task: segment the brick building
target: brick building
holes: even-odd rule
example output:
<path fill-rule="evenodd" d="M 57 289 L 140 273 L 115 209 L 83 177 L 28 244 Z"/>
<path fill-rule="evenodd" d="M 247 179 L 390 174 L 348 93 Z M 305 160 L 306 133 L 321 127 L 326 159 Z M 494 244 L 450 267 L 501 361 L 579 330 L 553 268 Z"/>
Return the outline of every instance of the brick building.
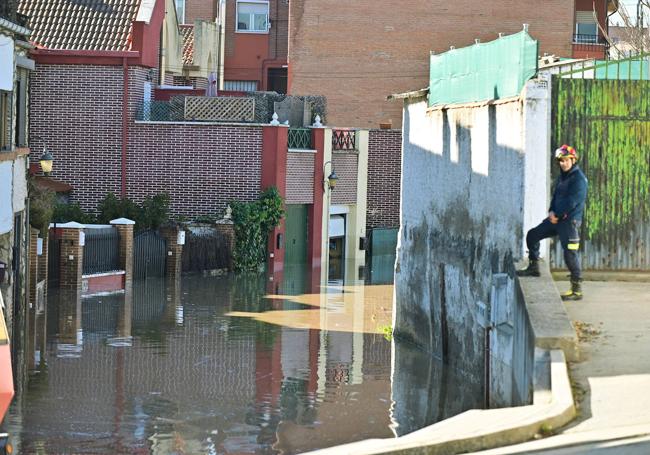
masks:
<path fill-rule="evenodd" d="M 393 127 L 401 127 L 401 105 L 385 100 L 388 95 L 427 86 L 429 53 L 447 51 L 450 46 L 461 47 L 474 43 L 475 39 L 491 41 L 501 33 L 509 34 L 521 30 L 524 23 L 530 24 L 530 34 L 540 42 L 540 52 L 566 57 L 602 57 L 606 49 L 601 28 L 607 26 L 607 13 L 617 8 L 617 1 L 597 0 L 595 4 L 599 27 L 592 12 L 594 3 L 590 0 L 551 0 L 541 3 L 531 0 L 516 2 L 487 1 L 481 2 L 465 0 L 454 2 L 417 0 L 409 3 L 407 7 L 396 7 L 396 3 L 384 0 L 350 2 L 341 0 L 326 2 L 291 0 L 290 5 L 289 34 L 289 94 L 319 94 L 327 97 L 330 124 L 370 128 L 376 128 L 380 122 L 392 122 Z"/>
<path fill-rule="evenodd" d="M 29 57 L 27 39 L 31 32 L 26 25 L 24 18 L 17 14 L 15 1 L 0 3 L 0 299 L 0 423 L 14 394 L 14 385 L 19 391 L 26 373 L 23 345 L 26 338 L 29 294 L 27 290 L 29 286 L 30 238 L 27 172 L 30 152 L 27 130 L 29 120 L 28 93 L 31 72 L 34 68 L 34 62 Z M 7 435 L 1 435 L 0 444 L 4 448 Z"/>
<path fill-rule="evenodd" d="M 275 91 L 279 93 L 287 93 L 288 18 L 289 2 L 285 0 L 175 0 L 178 13 L 184 23 L 189 24 L 198 19 L 217 22 L 221 30 L 223 55 L 219 72 L 220 90 L 231 91 Z"/>

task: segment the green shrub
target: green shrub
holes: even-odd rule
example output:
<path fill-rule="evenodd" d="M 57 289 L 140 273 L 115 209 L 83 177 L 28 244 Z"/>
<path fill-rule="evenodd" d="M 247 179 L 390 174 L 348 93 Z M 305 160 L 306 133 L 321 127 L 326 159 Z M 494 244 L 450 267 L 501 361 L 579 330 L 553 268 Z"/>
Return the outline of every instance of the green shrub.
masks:
<path fill-rule="evenodd" d="M 59 202 L 54 206 L 52 222 L 59 223 L 76 222 L 84 224 L 91 224 L 96 222 L 96 218 L 92 215 L 84 212 L 78 203 L 63 203 Z"/>
<path fill-rule="evenodd" d="M 98 206 L 98 222 L 106 224 L 115 219 L 122 218 L 126 218 L 135 221 L 135 230 L 156 229 L 169 220 L 169 210 L 170 198 L 167 193 L 162 193 L 152 196 L 147 196 L 141 205 L 127 198 L 120 198 L 112 193 L 108 193 Z"/>
<path fill-rule="evenodd" d="M 233 255 L 235 271 L 256 271 L 266 261 L 266 249 L 269 232 L 278 226 L 284 214 L 282 198 L 276 188 L 272 187 L 264 191 L 256 202 L 232 202 L 230 205 L 232 209 L 232 218 L 234 223 L 235 237 L 235 249 Z"/>
<path fill-rule="evenodd" d="M 29 206 L 29 221 L 31 226 L 39 230 L 43 238 L 47 237 L 49 225 L 53 218 L 56 193 L 51 190 L 36 186 L 31 178 L 28 182 Z"/>

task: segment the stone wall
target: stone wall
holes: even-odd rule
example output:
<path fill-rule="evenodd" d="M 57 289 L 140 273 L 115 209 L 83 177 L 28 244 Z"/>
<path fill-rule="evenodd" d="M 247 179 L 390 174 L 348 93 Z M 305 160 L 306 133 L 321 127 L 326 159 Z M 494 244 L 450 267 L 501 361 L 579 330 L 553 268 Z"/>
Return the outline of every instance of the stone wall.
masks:
<path fill-rule="evenodd" d="M 523 101 L 517 98 L 490 105 L 462 105 L 427 112 L 426 98 L 407 100 L 404 115 L 404 149 L 402 163 L 401 217 L 395 280 L 396 296 L 394 328 L 396 336 L 410 340 L 449 362 L 450 366 L 465 372 L 469 384 L 482 383 L 485 371 L 486 326 L 490 325 L 490 312 L 496 289 L 504 289 L 506 297 L 514 301 L 514 261 L 524 255 L 524 232 L 545 217 L 549 180 L 548 164 L 550 122 L 543 119 L 550 114 L 547 84 L 531 81 L 526 88 Z M 495 283 L 495 276 L 501 276 L 505 283 Z"/>

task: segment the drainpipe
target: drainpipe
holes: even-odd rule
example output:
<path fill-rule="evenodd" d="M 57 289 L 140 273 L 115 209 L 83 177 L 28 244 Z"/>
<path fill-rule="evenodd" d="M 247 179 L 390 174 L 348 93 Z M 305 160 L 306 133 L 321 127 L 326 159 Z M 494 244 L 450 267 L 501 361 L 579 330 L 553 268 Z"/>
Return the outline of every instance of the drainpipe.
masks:
<path fill-rule="evenodd" d="M 127 181 L 126 177 L 127 167 L 128 129 L 128 89 L 129 81 L 127 57 L 123 57 L 123 96 L 122 142 L 121 175 L 121 197 L 126 199 L 127 193 Z"/>
<path fill-rule="evenodd" d="M 220 0 L 219 5 L 219 12 L 220 32 L 219 46 L 218 79 L 218 90 L 222 91 L 224 90 L 225 64 L 225 37 L 226 15 L 226 7 L 225 0 Z"/>
<path fill-rule="evenodd" d="M 484 363 L 484 381 L 485 385 L 484 400 L 484 409 L 490 409 L 490 374 L 491 376 L 490 367 L 490 357 L 491 353 L 490 348 L 490 335 L 493 328 L 491 324 L 485 328 L 484 344 L 485 342 L 484 351 L 485 360 Z"/>

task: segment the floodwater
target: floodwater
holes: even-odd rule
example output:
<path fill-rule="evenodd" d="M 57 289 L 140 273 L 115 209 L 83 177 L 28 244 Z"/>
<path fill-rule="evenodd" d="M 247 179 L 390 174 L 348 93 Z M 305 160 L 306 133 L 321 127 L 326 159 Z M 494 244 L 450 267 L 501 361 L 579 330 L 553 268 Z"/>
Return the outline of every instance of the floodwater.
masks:
<path fill-rule="evenodd" d="M 391 323 L 393 286 L 385 283 L 391 272 L 377 269 L 392 266 L 389 259 L 376 262 L 366 279 L 379 285 L 341 278 L 321 287 L 303 267 L 288 269 L 282 277 L 252 276 L 186 277 L 175 283 L 154 279 L 134 283 L 132 289 L 123 294 L 83 298 L 76 293 L 50 291 L 46 307 L 32 311 L 28 348 L 29 377 L 22 393 L 17 396 L 3 424 L 19 453 L 168 454 L 293 454 L 368 438 L 391 438 L 480 405 L 480 398 L 462 392 L 462 376 L 448 371 L 432 357 L 410 347 L 387 340 L 385 334 Z"/>

